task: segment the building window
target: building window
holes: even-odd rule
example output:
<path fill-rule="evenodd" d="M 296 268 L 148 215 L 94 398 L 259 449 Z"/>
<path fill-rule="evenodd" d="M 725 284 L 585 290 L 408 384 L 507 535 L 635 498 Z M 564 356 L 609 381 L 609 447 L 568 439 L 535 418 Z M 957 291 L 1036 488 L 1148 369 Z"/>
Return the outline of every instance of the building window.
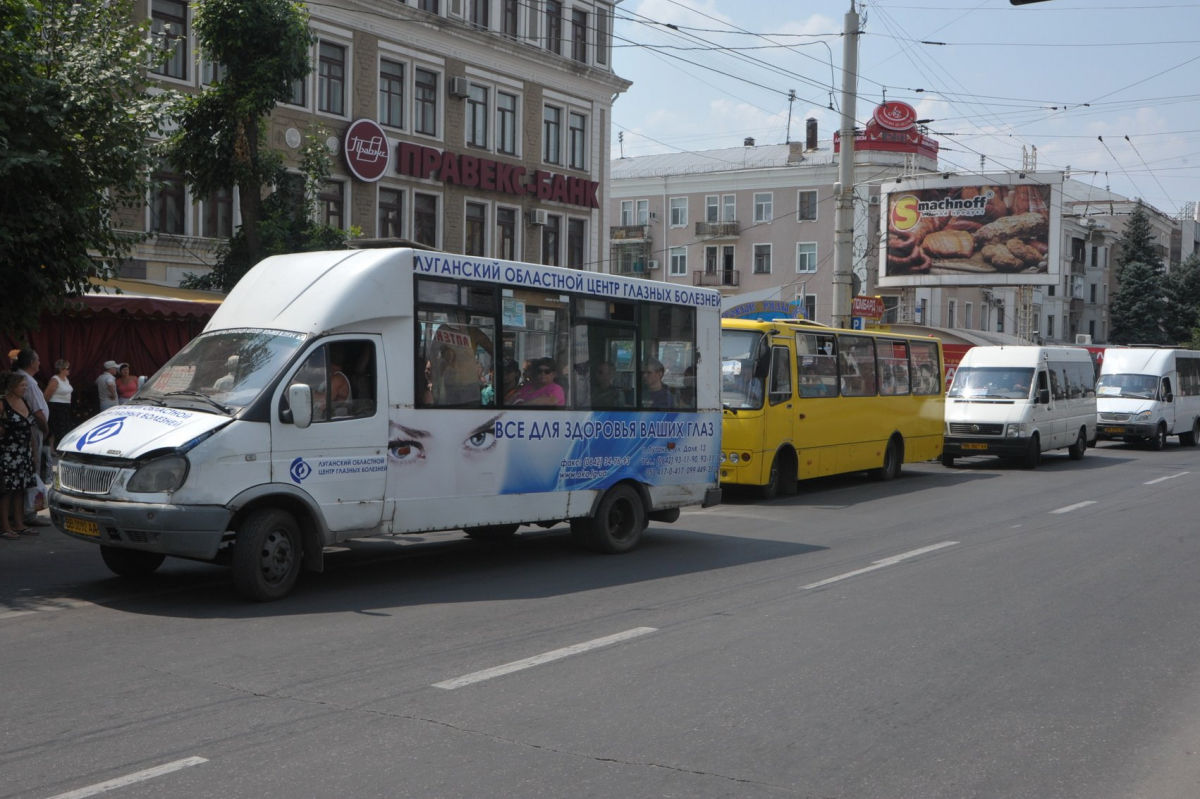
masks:
<path fill-rule="evenodd" d="M 648 199 L 640 199 L 636 201 L 636 217 L 635 224 L 644 226 L 649 224 L 649 203 Z"/>
<path fill-rule="evenodd" d="M 1088 325 L 1089 336 L 1092 338 L 1092 342 L 1096 340 L 1096 322 L 1093 320 L 1089 320 Z"/>
<path fill-rule="evenodd" d="M 323 223 L 329 226 L 340 229 L 344 229 L 344 187 L 342 183 L 337 181 L 326 181 L 318 194 L 318 212 Z"/>
<path fill-rule="evenodd" d="M 1090 303 L 1095 304 L 1097 300 L 1097 284 L 1089 284 Z"/>
<path fill-rule="evenodd" d="M 434 195 L 416 192 L 413 197 L 413 238 L 418 243 L 433 247 L 437 247 L 437 233 L 438 197 Z"/>
<path fill-rule="evenodd" d="M 227 68 L 220 64 L 211 61 L 207 59 L 202 59 L 201 64 L 201 79 L 203 84 L 208 85 L 214 85 L 224 80 L 227 76 L 228 72 Z"/>
<path fill-rule="evenodd" d="M 587 63 L 587 50 L 588 16 L 586 11 L 579 9 L 572 9 L 571 57 L 578 62 Z"/>
<path fill-rule="evenodd" d="M 491 0 L 468 0 L 469 4 L 469 12 L 468 21 L 475 27 L 485 30 L 489 28 L 489 8 Z"/>
<path fill-rule="evenodd" d="M 502 23 L 501 32 L 509 37 L 516 38 L 518 34 L 519 26 L 519 10 L 520 0 L 502 0 Z"/>
<path fill-rule="evenodd" d="M 563 16 L 562 3 L 558 0 L 545 0 L 546 49 L 556 54 L 562 54 L 562 28 Z"/>
<path fill-rule="evenodd" d="M 957 327 L 956 321 L 957 313 L 957 304 L 955 300 L 952 299 L 947 301 L 947 320 L 946 327 L 953 329 L 953 328 Z"/>
<path fill-rule="evenodd" d="M 186 197 L 185 186 L 182 176 L 176 174 L 160 173 L 155 176 L 156 185 L 152 197 L 150 231 L 165 234 L 183 235 L 186 231 L 185 202 Z"/>
<path fill-rule="evenodd" d="M 973 329 L 973 304 L 969 302 L 964 303 L 964 314 L 963 327 L 968 330 Z"/>
<path fill-rule="evenodd" d="M 755 244 L 753 250 L 753 270 L 755 274 L 771 274 L 772 245 L 768 244 Z"/>
<path fill-rule="evenodd" d="M 709 195 L 705 197 L 705 222 L 712 224 L 719 222 L 719 197 L 716 195 Z"/>
<path fill-rule="evenodd" d="M 802 190 L 798 192 L 797 203 L 797 217 L 798 221 L 812 221 L 817 219 L 817 192 L 814 190 Z"/>
<path fill-rule="evenodd" d="M 687 247 L 672 247 L 669 251 L 669 274 L 672 276 L 686 276 L 687 272 Z"/>
<path fill-rule="evenodd" d="M 685 227 L 688 223 L 688 201 L 686 197 L 670 198 L 670 227 Z"/>
<path fill-rule="evenodd" d="M 1049 340 L 1053 340 L 1055 333 L 1055 315 L 1048 315 L 1046 321 L 1046 325 L 1045 338 Z"/>
<path fill-rule="evenodd" d="M 328 42 L 320 42 L 319 48 L 318 95 L 318 110 L 324 112 L 337 115 L 345 115 L 345 83 L 346 47 Z"/>
<path fill-rule="evenodd" d="M 574 169 L 583 170 L 587 169 L 586 152 L 586 116 L 576 112 L 568 112 L 568 127 L 569 167 Z"/>
<path fill-rule="evenodd" d="M 500 153 L 511 155 L 516 155 L 517 151 L 516 142 L 517 120 L 517 96 L 497 91 L 496 125 L 497 133 L 496 150 Z"/>
<path fill-rule="evenodd" d="M 417 4 L 419 9 L 420 10 L 435 14 L 440 14 L 439 0 L 418 0 Z"/>
<path fill-rule="evenodd" d="M 403 192 L 395 189 L 380 188 L 378 198 L 378 236 L 382 238 L 403 238 Z"/>
<path fill-rule="evenodd" d="M 379 85 L 379 117 L 381 124 L 397 128 L 404 128 L 404 64 L 384 59 L 380 62 Z"/>
<path fill-rule="evenodd" d="M 732 222 L 736 221 L 736 195 L 731 194 L 727 194 L 722 196 L 722 211 L 721 222 Z"/>
<path fill-rule="evenodd" d="M 561 124 L 562 108 L 546 105 L 544 109 L 543 120 L 543 161 L 550 164 L 561 164 Z"/>
<path fill-rule="evenodd" d="M 516 260 L 516 233 L 517 227 L 516 222 L 518 211 L 512 208 L 498 208 L 496 212 L 496 258 L 508 260 Z"/>
<path fill-rule="evenodd" d="M 595 14 L 595 62 L 600 65 L 608 65 L 609 50 L 611 45 L 609 34 L 611 14 L 608 8 L 597 7 Z"/>
<path fill-rule="evenodd" d="M 307 78 L 299 78 L 291 82 L 288 99 L 284 101 L 286 104 L 304 107 L 307 103 Z"/>
<path fill-rule="evenodd" d="M 997 302 L 996 325 L 996 332 L 1004 332 L 1005 328 L 1005 308 L 1003 302 Z"/>
<path fill-rule="evenodd" d="M 754 219 L 755 223 L 767 223 L 772 221 L 773 217 L 773 193 L 756 193 L 754 196 Z"/>
<path fill-rule="evenodd" d="M 632 200 L 622 200 L 620 206 L 620 222 L 621 226 L 630 226 L 634 224 L 633 219 L 633 213 L 634 205 Z"/>
<path fill-rule="evenodd" d="M 704 270 L 707 275 L 715 275 L 717 271 L 718 257 L 718 247 L 714 246 L 706 246 L 704 249 Z"/>
<path fill-rule="evenodd" d="M 433 136 L 437 136 L 438 127 L 437 122 L 437 105 L 438 77 L 437 73 L 425 69 L 414 68 L 414 128 L 417 133 Z"/>
<path fill-rule="evenodd" d="M 481 203 L 469 202 L 465 205 L 464 228 L 464 255 L 481 256 L 486 255 L 485 229 L 486 229 L 487 206 Z"/>
<path fill-rule="evenodd" d="M 561 217 L 557 215 L 547 215 L 547 221 L 542 230 L 542 264 L 554 266 L 559 265 L 559 252 Z"/>
<path fill-rule="evenodd" d="M 233 233 L 233 206 L 232 191 L 228 189 L 217 189 L 203 202 L 202 231 L 201 235 L 210 238 L 230 238 Z"/>
<path fill-rule="evenodd" d="M 569 218 L 567 224 L 567 234 L 566 267 L 576 269 L 584 268 L 585 236 L 585 224 L 583 219 Z"/>
<path fill-rule="evenodd" d="M 488 145 L 488 99 L 489 91 L 487 87 L 477 85 L 472 83 L 469 87 L 466 102 L 466 111 L 467 145 L 486 149 Z"/>
<path fill-rule="evenodd" d="M 796 273 L 812 273 L 817 271 L 817 242 L 799 242 L 796 246 Z"/>
<path fill-rule="evenodd" d="M 151 31 L 161 51 L 165 54 L 166 60 L 155 67 L 154 72 L 168 77 L 186 80 L 188 76 L 188 66 L 190 62 L 188 51 L 187 3 L 182 0 L 153 0 L 151 14 L 152 18 Z"/>

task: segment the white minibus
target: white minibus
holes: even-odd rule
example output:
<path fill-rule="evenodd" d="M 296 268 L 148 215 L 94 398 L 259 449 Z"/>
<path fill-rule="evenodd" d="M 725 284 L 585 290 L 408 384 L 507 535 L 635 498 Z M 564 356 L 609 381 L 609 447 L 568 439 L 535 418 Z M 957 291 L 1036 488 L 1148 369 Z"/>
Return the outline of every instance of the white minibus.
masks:
<path fill-rule="evenodd" d="M 1095 442 L 1096 406 L 1095 373 L 1090 353 L 1082 347 L 981 346 L 968 349 L 956 372 L 945 403 L 945 437 L 942 460 L 945 466 L 953 466 L 956 457 L 975 455 L 995 455 L 1019 459 L 1026 468 L 1036 468 L 1044 451 L 1066 448 L 1072 460 L 1082 458 L 1087 447 Z"/>
<path fill-rule="evenodd" d="M 233 289 L 202 333 L 153 375 L 129 404 L 105 410 L 64 437 L 49 503 L 53 524 L 68 535 L 97 544 L 105 562 L 117 574 L 136 577 L 155 570 L 167 556 L 230 564 L 236 589 L 251 600 L 273 600 L 289 593 L 301 569 L 322 570 L 324 548 L 354 537 L 461 529 L 475 539 L 508 539 L 524 524 L 570 523 L 572 536 L 593 550 L 623 553 L 636 545 L 648 521 L 673 522 L 682 506 L 718 503 L 720 296 L 716 291 L 591 272 L 402 248 L 315 252 L 272 257 L 255 266 Z"/>
<path fill-rule="evenodd" d="M 1148 445 L 1157 450 L 1162 449 L 1168 435 L 1177 435 L 1182 445 L 1195 446 L 1200 434 L 1200 351 L 1152 347 L 1116 347 L 1105 349 L 1097 389 L 1098 436 L 1103 439 L 1116 439 Z"/>

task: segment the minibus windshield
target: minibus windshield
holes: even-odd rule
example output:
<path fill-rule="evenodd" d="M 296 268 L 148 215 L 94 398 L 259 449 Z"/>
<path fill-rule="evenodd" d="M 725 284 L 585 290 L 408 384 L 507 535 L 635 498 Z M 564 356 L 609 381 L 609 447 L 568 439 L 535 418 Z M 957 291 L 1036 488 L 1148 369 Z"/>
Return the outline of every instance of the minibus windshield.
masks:
<path fill-rule="evenodd" d="M 1097 397 L 1121 397 L 1143 399 L 1153 399 L 1156 395 L 1159 382 L 1159 378 L 1152 375 L 1124 373 L 1126 374 L 1102 374 L 1097 383 Z"/>
<path fill-rule="evenodd" d="M 303 334 L 285 331 L 254 329 L 231 329 L 201 335 L 188 344 L 146 382 L 135 398 L 164 405 L 212 410 L 232 414 L 251 403 L 291 359 L 306 338 Z"/>
<path fill-rule="evenodd" d="M 955 373 L 953 383 L 947 394 L 951 398 L 976 399 L 1026 399 L 1030 396 L 1032 379 L 1034 370 L 1030 368 L 1014 367 L 960 367 Z"/>
<path fill-rule="evenodd" d="M 760 409 L 763 403 L 763 378 L 754 376 L 755 358 L 760 351 L 762 334 L 756 331 L 734 330 L 723 330 L 721 336 L 721 400 L 724 408 L 737 409 Z"/>

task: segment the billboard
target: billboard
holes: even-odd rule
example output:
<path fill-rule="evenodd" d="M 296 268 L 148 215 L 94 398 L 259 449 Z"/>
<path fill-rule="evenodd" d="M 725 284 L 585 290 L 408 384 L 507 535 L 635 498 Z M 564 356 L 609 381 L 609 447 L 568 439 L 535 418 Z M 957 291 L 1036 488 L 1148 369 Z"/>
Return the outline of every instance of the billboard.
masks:
<path fill-rule="evenodd" d="M 880 204 L 884 212 L 878 286 L 1053 285 L 1059 279 L 1062 175 L 1058 173 L 1023 173 L 1006 175 L 907 178 L 885 185 Z"/>

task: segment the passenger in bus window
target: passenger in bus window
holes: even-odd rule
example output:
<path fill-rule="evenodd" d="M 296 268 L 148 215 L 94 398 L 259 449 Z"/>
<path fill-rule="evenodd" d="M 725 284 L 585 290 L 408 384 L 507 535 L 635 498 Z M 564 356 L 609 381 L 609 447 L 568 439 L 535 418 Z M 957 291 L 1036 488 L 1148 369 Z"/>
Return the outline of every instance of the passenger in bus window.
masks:
<path fill-rule="evenodd" d="M 592 368 L 592 408 L 620 408 L 625 407 L 625 393 L 613 384 L 617 376 L 617 371 L 609 361 L 601 361 Z"/>
<path fill-rule="evenodd" d="M 670 409 L 675 406 L 674 399 L 669 388 L 663 384 L 663 376 L 665 372 L 663 364 L 655 358 L 651 357 L 646 359 L 643 364 L 642 376 L 643 380 L 642 407 L 656 409 Z"/>
<path fill-rule="evenodd" d="M 509 404 L 560 407 L 565 406 L 565 391 L 557 381 L 558 367 L 553 358 L 536 359 L 532 367 L 532 381 L 518 388 Z"/>

